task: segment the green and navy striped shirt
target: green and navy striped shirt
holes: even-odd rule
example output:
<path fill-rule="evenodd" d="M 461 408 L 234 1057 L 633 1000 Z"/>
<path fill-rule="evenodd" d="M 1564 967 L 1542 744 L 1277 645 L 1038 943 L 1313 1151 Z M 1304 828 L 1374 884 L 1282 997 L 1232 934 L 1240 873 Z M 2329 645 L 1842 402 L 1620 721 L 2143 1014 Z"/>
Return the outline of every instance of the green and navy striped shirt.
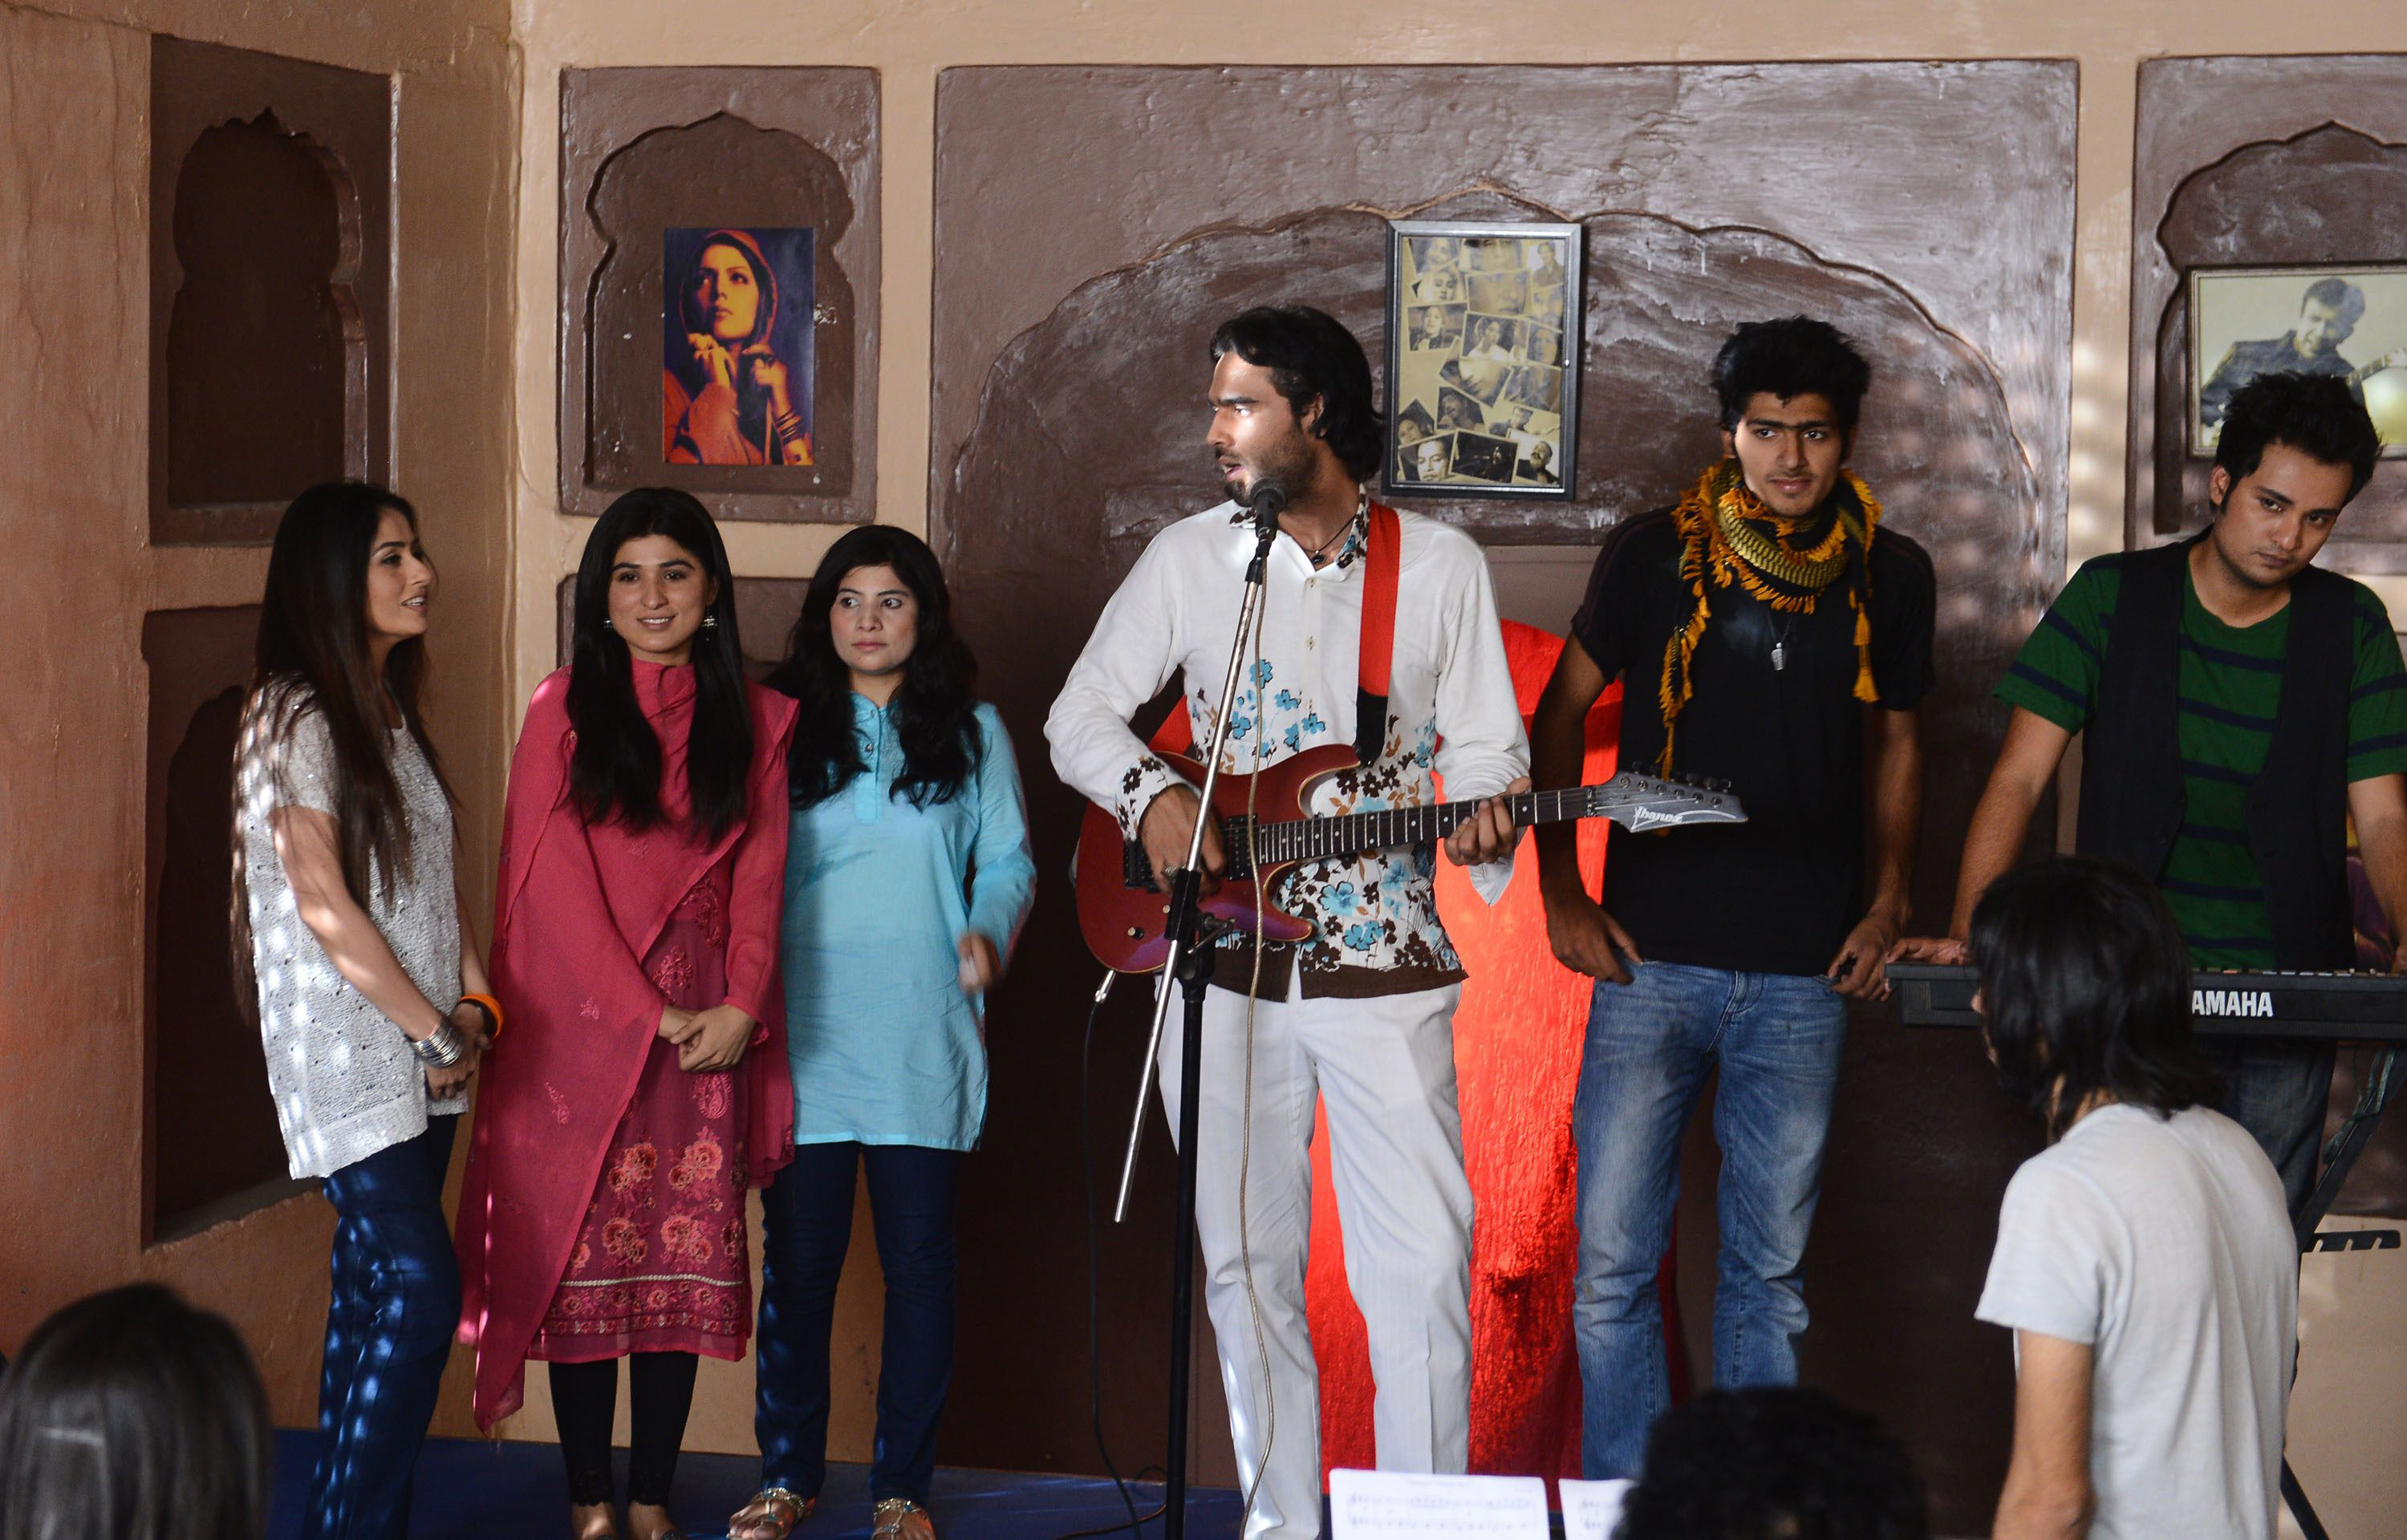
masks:
<path fill-rule="evenodd" d="M 2200 604 L 2185 565 L 2177 723 L 2186 794 L 2185 818 L 2159 883 L 2199 968 L 2272 968 L 2275 964 L 2264 890 L 2246 836 L 2245 799 L 2265 760 L 2278 710 L 2287 641 L 2288 609 L 2244 629 L 2227 626 Z M 2111 635 L 2119 586 L 2119 560 L 2109 556 L 2080 567 L 2024 645 L 1996 692 L 1999 699 L 2077 733 L 2088 724 L 2096 706 L 2102 657 Z M 2356 647 L 2348 703 L 2346 778 L 2352 782 L 2407 771 L 2407 671 L 2383 603 L 2370 589 L 2352 581 Z"/>

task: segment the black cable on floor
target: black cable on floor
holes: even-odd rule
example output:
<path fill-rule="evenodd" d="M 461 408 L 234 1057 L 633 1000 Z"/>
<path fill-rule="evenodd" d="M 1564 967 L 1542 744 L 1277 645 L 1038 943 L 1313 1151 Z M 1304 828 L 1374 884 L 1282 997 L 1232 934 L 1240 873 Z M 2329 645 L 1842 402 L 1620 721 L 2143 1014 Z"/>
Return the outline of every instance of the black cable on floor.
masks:
<path fill-rule="evenodd" d="M 1129 1516 L 1123 1523 L 1071 1532 L 1055 1540 L 1087 1540 L 1124 1533 L 1141 1534 L 1143 1525 L 1163 1516 L 1167 1503 L 1149 1513 L 1139 1516 L 1128 1486 L 1117 1471 L 1104 1436 L 1101 1406 L 1099 1225 L 1090 1119 L 1091 1053 L 1094 1030 L 1113 982 L 1109 975 L 1097 992 L 1086 1024 L 1081 1052 L 1079 1132 L 1084 1180 L 1091 1424 L 1097 1450 Z M 1159 1468 L 1147 1466 L 1135 1473 L 1141 1481 L 1147 1471 Z"/>

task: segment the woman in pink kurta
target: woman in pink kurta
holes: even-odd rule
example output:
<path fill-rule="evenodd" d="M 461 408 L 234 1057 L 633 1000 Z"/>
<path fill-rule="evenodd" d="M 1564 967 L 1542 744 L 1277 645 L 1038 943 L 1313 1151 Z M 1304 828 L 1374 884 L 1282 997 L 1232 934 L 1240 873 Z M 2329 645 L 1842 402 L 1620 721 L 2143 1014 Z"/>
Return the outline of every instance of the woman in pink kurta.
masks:
<path fill-rule="evenodd" d="M 574 661 L 537 687 L 513 760 L 505 820 L 492 968 L 509 1039 L 489 1058 L 457 1229 L 465 1301 L 463 1334 L 478 1348 L 474 1410 L 485 1427 L 520 1406 L 527 1359 L 548 1361 L 577 1535 L 618 1535 L 608 1453 L 619 1358 L 632 1356 L 634 1425 L 627 1516 L 629 1540 L 656 1540 L 674 1532 L 665 1505 L 700 1354 L 740 1358 L 752 1319 L 744 1196 L 791 1157 L 792 1111 L 776 967 L 792 701 L 743 679 L 729 568 L 716 527 L 684 492 L 643 489 L 616 502 L 593 530 L 576 585 Z"/>

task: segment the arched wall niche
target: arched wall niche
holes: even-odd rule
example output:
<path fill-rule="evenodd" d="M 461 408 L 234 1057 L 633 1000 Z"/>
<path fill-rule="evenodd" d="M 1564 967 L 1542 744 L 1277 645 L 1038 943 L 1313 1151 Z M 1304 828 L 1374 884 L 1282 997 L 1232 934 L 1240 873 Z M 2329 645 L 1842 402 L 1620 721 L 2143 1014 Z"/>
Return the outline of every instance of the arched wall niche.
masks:
<path fill-rule="evenodd" d="M 366 403 L 365 335 L 358 306 L 358 200 L 356 188 L 333 157 L 306 134 L 285 132 L 270 108 L 249 121 L 228 121 L 204 131 L 177 176 L 174 248 L 182 277 L 171 306 L 167 342 L 168 505 L 182 512 L 273 505 L 314 483 L 363 473 Z"/>
<path fill-rule="evenodd" d="M 874 516 L 878 247 L 876 72 L 845 68 L 723 69 L 635 68 L 566 72 L 562 90 L 560 492 L 562 512 L 597 516 L 617 494 L 637 486 L 672 485 L 696 493 L 719 518 L 855 522 Z M 813 307 L 803 330 L 810 354 L 811 465 L 668 464 L 662 447 L 663 233 L 673 229 L 811 229 Z"/>
<path fill-rule="evenodd" d="M 392 104 L 386 77 L 160 36 L 152 41 L 151 533 L 154 544 L 253 544 L 268 539 L 285 502 L 309 484 L 339 476 L 382 479 L 389 475 Z"/>

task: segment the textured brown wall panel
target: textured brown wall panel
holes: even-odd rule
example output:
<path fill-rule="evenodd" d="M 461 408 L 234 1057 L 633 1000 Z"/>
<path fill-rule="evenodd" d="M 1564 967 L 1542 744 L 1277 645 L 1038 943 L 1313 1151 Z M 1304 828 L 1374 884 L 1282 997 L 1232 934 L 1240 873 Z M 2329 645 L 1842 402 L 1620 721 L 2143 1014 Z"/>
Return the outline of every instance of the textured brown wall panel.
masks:
<path fill-rule="evenodd" d="M 875 508 L 874 434 L 878 313 L 877 82 L 867 69 L 642 69 L 566 71 L 562 91 L 560 479 L 563 512 L 598 515 L 618 493 L 641 485 L 674 485 L 697 493 L 720 519 L 866 521 Z M 669 466 L 661 459 L 662 234 L 666 228 L 809 226 L 817 232 L 814 300 L 817 311 L 812 467 Z"/>
<path fill-rule="evenodd" d="M 2044 66 L 1950 67 L 1947 82 L 2011 118 L 2010 144 L 1968 131 L 1971 100 L 1918 99 L 1927 147 L 1876 165 L 1839 154 L 1858 113 L 1835 100 L 1939 78 L 1917 65 L 1769 69 L 1791 161 L 1813 164 L 1816 219 L 1801 228 L 1712 228 L 1730 195 L 1716 180 L 1759 112 L 1681 71 L 1507 71 L 1537 87 L 1502 106 L 1479 70 L 1285 72 L 1275 87 L 1249 71 L 952 71 L 940 92 L 933 538 L 1021 758 L 1041 874 L 1064 870 L 1079 804 L 1051 778 L 1041 732 L 1044 712 L 1107 595 L 1154 530 L 1217 500 L 1200 441 L 1211 327 L 1249 303 L 1319 304 L 1380 350 L 1387 215 L 1581 219 L 1588 243 L 1580 494 L 1574 505 L 1413 503 L 1493 541 L 1583 545 L 1622 515 L 1670 502 L 1717 446 L 1705 366 L 1734 321 L 1802 310 L 1830 318 L 1862 340 L 1879 369 L 1856 463 L 1939 566 L 1941 686 L 1924 709 L 1933 763 L 1916 900 L 1924 915 L 1944 914 L 1962 832 L 2003 723 L 1986 697 L 2059 563 L 2067 276 L 2012 238 L 1928 285 L 1830 256 L 1830 237 L 1888 221 L 1901 188 L 1979 188 L 2001 208 L 2000 230 L 2067 231 L 2070 81 Z M 1957 1529 L 1986 1522 L 2001 1460 L 2012 1370 L 2000 1337 L 1970 1321 L 2005 1177 L 2034 1142 L 1967 1040 L 1904 1032 L 1878 1009 L 1856 1024 L 1809 1276 L 1808 1376 L 1877 1412 L 1911 1438 Z M 1065 884 L 1048 880 L 994 1011 L 996 1052 L 986 1151 L 966 1176 L 963 1230 L 962 1351 L 943 1458 L 965 1463 L 1085 1467 L 1083 1298 L 1059 1285 L 1082 1256 L 1079 1149 L 1063 1136 L 1079 1076 L 1077 1031 L 1096 971 L 1076 942 Z M 1106 1344 L 1105 1413 L 1125 1464 L 1155 1456 L 1163 1377 L 1152 1327 L 1166 1308 L 1161 1224 L 1170 1207 L 1171 1151 L 1155 1120 L 1132 1225 L 1105 1235 L 1103 1284 L 1107 1318 L 1147 1324 Z M 1139 1054 L 1143 990 L 1122 989 L 1097 1040 L 1092 1125 L 1106 1162 L 1115 1158 Z M 1687 1318 L 1710 1320 L 1710 1138 L 1684 1197 Z M 1594 192 L 1602 179 L 1645 211 L 1455 189 L 1475 181 Z M 1050 105 L 1003 147 L 990 131 L 1040 93 Z M 2019 328 L 2010 368 L 1974 336 L 1993 323 Z M 1412 160 L 1443 129 L 1458 152 Z M 1328 94 L 1346 102 L 1334 122 L 1306 111 Z M 2020 393 L 2012 382 L 2052 371 L 2054 383 Z M 1208 1365 L 1205 1415 L 1220 1416 Z"/>

